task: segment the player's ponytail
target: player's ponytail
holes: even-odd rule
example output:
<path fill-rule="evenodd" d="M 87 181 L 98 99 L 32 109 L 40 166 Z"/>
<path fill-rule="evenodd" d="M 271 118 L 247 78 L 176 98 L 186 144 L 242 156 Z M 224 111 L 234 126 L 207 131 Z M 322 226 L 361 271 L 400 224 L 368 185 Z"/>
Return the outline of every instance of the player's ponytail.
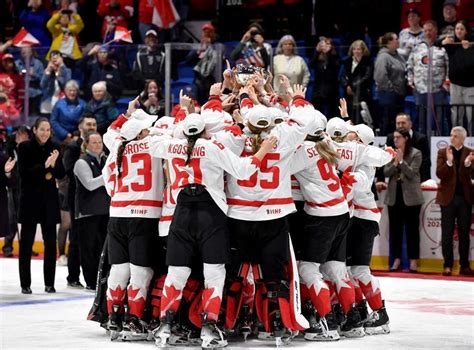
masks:
<path fill-rule="evenodd" d="M 247 126 L 252 133 L 251 137 L 252 145 L 252 153 L 255 154 L 258 152 L 263 141 L 263 138 L 261 137 L 261 133 L 267 131 L 271 129 L 271 126 L 270 126 L 266 128 L 259 128 L 255 127 L 249 123 L 248 122 Z"/>
<path fill-rule="evenodd" d="M 188 144 L 186 150 L 187 158 L 185 164 L 185 166 L 189 165 L 195 144 L 198 139 L 202 136 L 205 131 L 204 129 L 201 133 L 194 135 L 189 135 L 189 136 L 185 134 L 186 138 L 187 138 Z"/>
<path fill-rule="evenodd" d="M 121 176 L 122 164 L 123 152 L 124 154 L 125 147 L 128 143 L 132 141 L 132 140 L 125 141 L 124 139 L 120 145 L 117 150 L 116 164 L 118 176 L 119 177 Z"/>
<path fill-rule="evenodd" d="M 325 141 L 324 136 L 323 134 L 319 135 L 307 135 L 306 140 L 310 141 L 315 143 L 315 147 L 319 155 L 328 163 L 333 166 L 337 164 L 339 158 L 340 158 L 338 153 L 333 149 L 329 146 L 329 144 Z"/>

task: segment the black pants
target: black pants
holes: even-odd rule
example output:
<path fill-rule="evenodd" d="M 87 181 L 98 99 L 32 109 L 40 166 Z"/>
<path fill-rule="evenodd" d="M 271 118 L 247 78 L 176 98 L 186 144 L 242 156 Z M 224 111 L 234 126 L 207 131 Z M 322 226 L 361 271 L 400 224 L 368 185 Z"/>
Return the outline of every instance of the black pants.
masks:
<path fill-rule="evenodd" d="M 240 262 L 250 262 L 260 264 L 263 280 L 276 280 L 280 281 L 286 279 L 285 270 L 286 265 L 289 259 L 289 244 L 288 235 L 289 229 L 287 217 L 264 221 L 247 221 L 229 218 L 229 229 L 231 233 L 231 247 L 237 251 Z"/>
<path fill-rule="evenodd" d="M 79 282 L 80 270 L 80 262 L 81 264 L 80 255 L 80 238 L 77 232 L 76 221 L 74 217 L 74 207 L 71 211 L 70 207 L 71 220 L 71 224 L 69 232 L 69 238 L 68 261 L 68 271 L 67 282 Z"/>
<path fill-rule="evenodd" d="M 96 283 L 101 252 L 104 244 L 107 233 L 108 215 L 98 215 L 94 216 L 90 216 L 81 218 L 76 220 L 77 235 L 80 237 L 80 245 L 81 263 L 85 282 L 87 286 L 95 287 Z"/>
<path fill-rule="evenodd" d="M 410 259 L 419 259 L 419 253 L 420 238 L 419 229 L 419 218 L 421 207 L 421 205 L 413 206 L 406 206 L 403 201 L 403 198 L 399 198 L 397 193 L 397 200 L 394 206 L 388 206 L 389 216 L 389 222 L 391 245 L 390 243 L 392 257 L 399 260 L 402 255 L 402 247 L 404 228 L 406 228 L 408 257 Z"/>
<path fill-rule="evenodd" d="M 35 236 L 37 225 L 37 223 L 22 223 L 19 250 L 19 267 L 21 288 L 31 287 L 31 254 Z M 44 280 L 45 286 L 54 286 L 56 263 L 56 224 L 41 224 L 44 246 L 44 264 L 43 268 L 44 272 Z"/>
<path fill-rule="evenodd" d="M 451 202 L 448 206 L 441 206 L 441 218 L 442 240 L 442 250 L 444 261 L 444 267 L 453 267 L 453 237 L 455 222 L 457 219 L 459 243 L 459 250 L 460 264 L 461 268 L 466 268 L 470 266 L 469 261 L 470 237 L 469 235 L 471 222 L 472 205 L 466 201 L 463 195 L 456 194 Z"/>
<path fill-rule="evenodd" d="M 357 217 L 352 217 L 347 237 L 347 246 L 346 250 L 347 254 L 346 266 L 369 266 L 370 264 L 375 237 L 379 234 L 379 226 L 378 222 L 359 218 Z"/>

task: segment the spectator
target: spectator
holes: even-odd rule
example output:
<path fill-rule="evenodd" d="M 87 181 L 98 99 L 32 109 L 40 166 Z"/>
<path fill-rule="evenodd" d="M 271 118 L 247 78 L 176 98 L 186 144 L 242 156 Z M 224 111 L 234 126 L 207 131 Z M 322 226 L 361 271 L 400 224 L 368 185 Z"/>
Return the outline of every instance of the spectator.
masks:
<path fill-rule="evenodd" d="M 8 95 L 1 91 L 0 92 L 0 121 L 5 127 L 9 127 L 16 126 L 19 121 L 20 113 L 13 103 L 10 102 Z"/>
<path fill-rule="evenodd" d="M 467 118 L 469 133 L 473 134 L 472 115 L 472 110 L 474 103 L 474 81 L 472 77 L 474 77 L 474 47 L 469 43 L 471 31 L 469 26 L 466 21 L 457 21 L 455 28 L 455 38 L 447 37 L 442 41 L 448 55 L 449 61 L 449 72 L 448 76 L 450 81 L 450 103 L 454 105 L 451 109 L 451 126 L 463 125 L 464 112 Z M 461 105 L 472 105 L 470 106 L 459 106 Z"/>
<path fill-rule="evenodd" d="M 454 38 L 455 32 L 455 25 L 458 20 L 457 17 L 457 0 L 445 0 L 443 4 L 443 10 L 442 8 L 443 15 L 443 19 L 440 24 L 439 29 L 440 27 L 440 33 L 439 40 L 441 41 L 448 37 Z"/>
<path fill-rule="evenodd" d="M 68 191 L 69 184 L 69 180 L 67 176 L 57 182 L 58 191 L 60 207 L 60 212 L 61 222 L 58 228 L 57 234 L 58 252 L 57 266 L 67 266 L 66 245 L 67 238 L 70 231 L 71 225 L 71 219 L 69 211 L 67 195 Z"/>
<path fill-rule="evenodd" d="M 385 203 L 388 207 L 389 213 L 389 221 L 391 244 L 391 253 L 394 259 L 391 271 L 397 271 L 401 270 L 402 245 L 404 228 L 406 228 L 408 256 L 410 260 L 410 272 L 417 272 L 419 255 L 419 218 L 421 207 L 424 201 L 420 183 L 420 168 L 422 157 L 421 152 L 412 146 L 410 134 L 406 129 L 400 128 L 395 131 L 393 137 L 396 148 L 396 157 L 388 164 L 384 168 L 384 174 L 389 178 L 387 193 L 385 199 Z"/>
<path fill-rule="evenodd" d="M 445 49 L 434 45 L 436 38 L 437 30 L 437 26 L 436 22 L 429 20 L 424 23 L 423 27 L 425 40 L 414 48 L 407 61 L 407 73 L 408 83 L 413 90 L 416 105 L 418 113 L 418 122 L 423 132 L 428 129 L 433 129 L 429 121 L 436 120 L 438 125 L 442 125 L 442 129 L 446 129 L 447 121 L 444 117 L 442 106 L 446 104 L 446 92 L 444 85 L 447 77 L 448 63 L 448 57 Z M 428 93 L 431 93 L 434 106 L 428 106 Z M 436 114 L 432 115 L 436 106 Z M 431 56 L 431 63 L 429 61 Z"/>
<path fill-rule="evenodd" d="M 380 37 L 380 44 L 382 47 L 379 52 L 375 61 L 374 74 L 374 78 L 377 87 L 378 99 L 380 128 L 383 135 L 387 135 L 387 133 L 394 129 L 393 123 L 396 114 L 403 111 L 405 94 L 405 60 L 398 54 L 399 42 L 397 35 L 393 32 L 389 32 Z"/>
<path fill-rule="evenodd" d="M 417 131 L 412 129 L 412 122 L 410 117 L 411 116 L 403 112 L 396 115 L 396 128 L 398 129 L 402 128 L 408 131 L 410 135 L 411 141 L 411 146 L 417 149 L 421 152 L 422 156 L 422 160 L 420 168 L 420 181 L 423 182 L 431 178 L 430 146 L 427 137 L 423 134 Z M 392 133 L 388 135 L 387 134 L 386 145 L 391 147 L 395 147 L 394 138 L 393 139 L 394 134 Z"/>
<path fill-rule="evenodd" d="M 70 68 L 74 67 L 76 61 L 82 57 L 77 38 L 78 33 L 83 29 L 84 25 L 80 16 L 68 9 L 64 9 L 54 14 L 47 23 L 47 28 L 52 34 L 53 39 L 52 44 L 48 53 L 45 59 L 49 60 L 50 56 L 53 51 L 59 51 L 63 56 L 65 64 Z"/>
<path fill-rule="evenodd" d="M 86 99 L 91 97 L 92 85 L 97 82 L 102 81 L 106 82 L 108 92 L 109 92 L 113 99 L 119 98 L 123 88 L 123 85 L 120 72 L 117 63 L 109 57 L 109 47 L 102 45 L 97 45 L 92 48 L 84 59 L 86 66 L 85 80 L 84 82 Z M 94 60 L 90 60 L 93 56 Z"/>
<path fill-rule="evenodd" d="M 96 117 L 97 125 L 97 131 L 102 135 L 106 132 L 109 125 L 115 120 L 119 113 L 118 112 L 113 101 L 107 91 L 107 87 L 105 82 L 100 81 L 92 85 L 92 98 L 87 104 L 84 111 L 85 113 L 92 114 Z"/>
<path fill-rule="evenodd" d="M 10 231 L 11 225 L 9 219 L 9 203 L 8 196 L 7 187 L 9 187 L 9 180 L 11 172 L 14 166 L 15 166 L 16 160 L 8 157 L 4 150 L 0 150 L 0 205 L 2 209 L 0 212 L 0 237 L 7 237 L 10 235 Z M 5 254 L 5 244 L 3 248 L 5 257 L 10 255 Z M 12 252 L 10 256 L 13 256 Z"/>
<path fill-rule="evenodd" d="M 146 37 L 151 29 L 155 32 L 158 39 L 157 31 L 159 29 L 152 23 L 153 21 L 154 5 L 154 1 L 146 0 L 139 0 L 138 10 L 138 14 L 139 30 L 142 42 L 146 44 Z"/>
<path fill-rule="evenodd" d="M 138 86 L 142 87 L 145 83 L 146 80 L 152 79 L 156 80 L 160 87 L 162 87 L 164 82 L 165 66 L 165 54 L 163 46 L 159 44 L 157 32 L 152 29 L 146 32 L 144 41 L 146 46 L 140 48 L 137 53 L 136 59 L 133 65 L 133 76 Z"/>
<path fill-rule="evenodd" d="M 36 232 L 36 225 L 40 223 L 45 247 L 44 256 L 44 273 L 45 293 L 55 293 L 54 285 L 56 260 L 56 226 L 60 221 L 59 204 L 56 183 L 56 179 L 61 179 L 65 174 L 58 145 L 53 143 L 51 137 L 51 124 L 46 118 L 38 118 L 33 127 L 34 139 L 19 144 L 18 153 L 18 161 L 20 180 L 20 214 L 19 221 L 21 225 L 20 248 L 19 264 L 20 268 L 20 281 L 23 294 L 31 294 L 31 273 L 30 269 L 32 248 Z"/>
<path fill-rule="evenodd" d="M 148 80 L 145 84 L 144 90 L 140 95 L 139 101 L 143 110 L 149 114 L 153 115 L 157 115 L 161 117 L 164 116 L 165 108 L 164 102 L 165 102 L 161 92 L 160 88 L 155 80 Z"/>
<path fill-rule="evenodd" d="M 0 60 L 3 56 L 4 52 L 6 52 L 6 51 L 12 44 L 12 40 L 9 40 L 4 43 L 1 43 L 0 41 Z"/>
<path fill-rule="evenodd" d="M 198 103 L 202 105 L 206 102 L 209 96 L 208 93 L 211 85 L 215 83 L 215 70 L 219 59 L 217 50 L 216 49 L 216 37 L 215 28 L 209 23 L 207 23 L 202 26 L 202 33 L 199 50 L 194 50 L 190 51 L 186 58 L 186 62 L 190 65 L 194 66 L 194 79 L 193 83 Z"/>
<path fill-rule="evenodd" d="M 24 80 L 18 71 L 15 65 L 13 55 L 9 54 L 4 54 L 1 61 L 0 74 L 2 73 L 9 77 L 14 84 L 8 89 L 3 90 L 8 96 L 10 101 L 18 110 L 22 110 L 23 105 L 24 89 Z"/>
<path fill-rule="evenodd" d="M 339 57 L 334 47 L 330 38 L 322 37 L 316 47 L 315 53 L 310 63 L 311 68 L 313 68 L 315 72 L 314 88 L 313 93 L 313 101 L 312 101 L 316 108 L 329 118 L 338 116 L 337 110 L 339 95 L 338 78 L 339 68 L 340 66 Z"/>
<path fill-rule="evenodd" d="M 46 26 L 48 21 L 50 17 L 50 13 L 43 5 L 42 0 L 29 0 L 28 4 L 28 8 L 23 10 L 20 14 L 19 20 L 21 25 L 39 41 L 41 47 L 49 47 L 51 44 L 51 35 L 48 30 Z"/>
<path fill-rule="evenodd" d="M 68 287 L 81 289 L 83 286 L 80 282 L 80 237 L 78 236 L 75 218 L 75 198 L 76 184 L 74 172 L 74 168 L 76 161 L 80 158 L 81 152 L 81 147 L 86 134 L 91 131 L 97 131 L 97 124 L 95 116 L 91 114 L 85 114 L 80 118 L 78 128 L 81 136 L 69 144 L 65 147 L 63 161 L 64 159 L 64 167 L 69 180 L 68 192 L 67 194 L 68 206 L 70 213 L 71 223 L 69 235 L 69 252 L 67 262 L 68 270 L 67 283 Z"/>
<path fill-rule="evenodd" d="M 54 107 L 51 116 L 51 122 L 54 133 L 54 137 L 61 142 L 70 143 L 72 140 L 73 132 L 78 129 L 78 122 L 84 111 L 86 105 L 85 101 L 78 97 L 79 87 L 76 81 L 70 79 L 65 86 L 65 97 L 58 101 Z"/>
<path fill-rule="evenodd" d="M 305 61 L 298 53 L 295 39 L 290 35 L 285 35 L 280 40 L 276 49 L 276 54 L 273 58 L 273 74 L 275 78 L 273 81 L 273 87 L 276 92 L 280 94 L 287 94 L 280 86 L 280 81 L 279 76 L 282 74 L 286 76 L 292 86 L 295 84 L 300 84 L 307 88 L 310 78 L 310 74 L 308 66 Z"/>
<path fill-rule="evenodd" d="M 28 91 L 29 99 L 29 115 L 32 116 L 38 115 L 40 111 L 40 105 L 43 92 L 41 89 L 40 85 L 44 72 L 44 67 L 42 62 L 38 59 L 35 51 L 30 46 L 26 46 L 21 48 L 21 58 L 16 60 L 15 64 L 18 70 L 25 78 L 28 73 L 29 79 L 29 87 Z M 27 71 L 26 60 L 29 59 L 29 68 Z"/>
<path fill-rule="evenodd" d="M 63 63 L 63 59 L 59 51 L 53 51 L 50 56 L 50 60 L 45 70 L 41 80 L 40 87 L 43 92 L 40 108 L 40 113 L 48 115 L 52 112 L 53 108 L 58 100 L 63 96 L 66 83 L 71 79 L 71 70 Z"/>
<path fill-rule="evenodd" d="M 474 150 L 464 146 L 467 133 L 463 127 L 457 126 L 452 129 L 450 139 L 451 145 L 438 151 L 436 173 L 440 180 L 436 199 L 436 203 L 440 204 L 441 210 L 442 250 L 444 261 L 444 268 L 443 275 L 448 276 L 452 275 L 453 261 L 453 237 L 456 221 L 459 241 L 460 275 L 474 276 L 474 272 L 470 267 L 469 259 L 470 245 L 470 236 L 472 205 L 474 198 L 474 191 L 471 182 L 471 177 L 474 160 Z"/>
<path fill-rule="evenodd" d="M 354 118 L 355 124 L 361 123 L 360 111 L 361 107 L 361 102 L 365 102 L 369 105 L 371 105 L 372 71 L 372 65 L 369 50 L 363 40 L 356 40 L 351 45 L 348 53 L 349 57 L 343 62 L 344 74 L 342 80 L 342 84 L 344 88 L 344 93 L 348 106 L 348 110 L 351 111 L 351 116 Z"/>
<path fill-rule="evenodd" d="M 398 53 L 406 60 L 415 46 L 421 42 L 424 38 L 423 29 L 420 24 L 421 20 L 421 14 L 416 8 L 412 8 L 407 11 L 407 18 L 409 27 L 402 29 L 399 34 L 399 46 Z"/>
<path fill-rule="evenodd" d="M 87 290 L 95 290 L 100 257 L 107 233 L 108 215 L 110 203 L 110 198 L 105 189 L 105 183 L 102 174 L 102 169 L 105 165 L 106 157 L 103 151 L 103 145 L 101 135 L 97 132 L 91 131 L 85 134 L 83 145 L 84 153 L 79 160 L 75 163 L 73 171 L 76 178 L 75 207 L 75 217 L 77 228 L 77 233 L 80 238 L 81 263 Z"/>
<path fill-rule="evenodd" d="M 20 190 L 18 164 L 16 164 L 10 171 L 8 175 L 10 179 L 8 190 L 9 203 L 8 208 L 10 228 L 7 236 L 5 236 L 4 243 L 2 250 L 5 257 L 13 257 L 13 242 L 15 237 L 18 232 L 18 214 L 20 195 Z M 7 144 L 7 153 L 10 158 L 18 160 L 18 147 L 20 143 L 31 139 L 31 129 L 27 126 L 20 126 L 15 133 L 14 138 L 11 143 Z M 33 257 L 39 254 L 32 252 Z"/>
<path fill-rule="evenodd" d="M 98 16 L 103 17 L 102 30 L 101 37 L 106 38 L 109 36 L 107 34 L 111 32 L 113 36 L 116 26 L 120 26 L 124 28 L 128 29 L 128 19 L 132 16 L 134 11 L 133 6 L 133 0 L 100 0 L 97 10 Z"/>
<path fill-rule="evenodd" d="M 236 61 L 237 64 L 242 63 L 268 69 L 271 61 L 272 49 L 270 44 L 264 42 L 263 29 L 258 23 L 251 23 L 248 28 L 248 29 L 244 34 L 240 42 L 233 50 L 230 56 L 232 60 Z"/>

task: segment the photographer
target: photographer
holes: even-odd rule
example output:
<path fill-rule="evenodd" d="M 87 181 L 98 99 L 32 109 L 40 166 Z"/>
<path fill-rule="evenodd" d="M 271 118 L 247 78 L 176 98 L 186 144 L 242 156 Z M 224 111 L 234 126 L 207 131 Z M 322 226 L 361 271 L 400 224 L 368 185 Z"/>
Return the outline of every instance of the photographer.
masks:
<path fill-rule="evenodd" d="M 16 60 L 15 64 L 18 70 L 25 79 L 28 72 L 29 79 L 29 87 L 28 91 L 29 95 L 29 115 L 32 116 L 38 115 L 40 111 L 40 104 L 42 95 L 42 91 L 40 85 L 43 75 L 44 71 L 44 67 L 42 62 L 38 59 L 35 51 L 30 46 L 26 46 L 21 48 L 21 58 Z M 27 67 L 27 60 L 29 60 L 29 67 Z"/>
<path fill-rule="evenodd" d="M 45 70 L 39 86 L 43 92 L 40 108 L 40 114 L 50 114 L 54 106 L 59 99 L 62 92 L 63 94 L 65 83 L 71 79 L 71 70 L 65 66 L 60 52 L 56 50 L 51 52 L 50 57 L 50 61 Z"/>
<path fill-rule="evenodd" d="M 53 39 L 52 44 L 48 53 L 46 59 L 50 60 L 52 51 L 58 51 L 64 56 L 64 62 L 69 68 L 73 68 L 76 60 L 79 60 L 82 56 L 82 54 L 78 44 L 77 35 L 81 32 L 84 27 L 84 24 L 81 17 L 77 14 L 68 9 L 61 9 L 61 11 L 55 13 L 48 22 L 47 25 L 48 30 L 52 33 Z"/>
<path fill-rule="evenodd" d="M 230 56 L 232 60 L 235 60 L 237 64 L 243 63 L 256 66 L 262 68 L 268 68 L 270 64 L 270 60 L 272 48 L 270 44 L 264 42 L 264 39 L 262 35 L 264 29 L 257 23 L 251 23 L 247 31 L 243 36 L 239 44 L 235 47 Z"/>

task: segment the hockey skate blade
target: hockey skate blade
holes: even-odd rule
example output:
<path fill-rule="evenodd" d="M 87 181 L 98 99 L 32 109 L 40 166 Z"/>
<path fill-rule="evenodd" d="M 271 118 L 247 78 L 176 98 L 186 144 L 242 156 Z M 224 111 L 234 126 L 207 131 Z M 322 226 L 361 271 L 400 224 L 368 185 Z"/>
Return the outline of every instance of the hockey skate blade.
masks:
<path fill-rule="evenodd" d="M 386 325 L 379 326 L 377 327 L 365 328 L 365 333 L 368 335 L 373 335 L 388 334 L 390 333 L 390 329 L 388 324 L 384 324 Z"/>
<path fill-rule="evenodd" d="M 116 330 L 109 330 L 110 334 L 110 340 L 113 341 L 117 340 L 121 336 L 121 332 Z"/>
<path fill-rule="evenodd" d="M 358 328 L 354 328 L 348 331 L 341 331 L 341 335 L 345 336 L 347 338 L 360 338 L 365 336 L 364 328 L 362 327 L 356 327 Z"/>
<path fill-rule="evenodd" d="M 148 333 L 137 333 L 133 332 L 123 331 L 122 333 L 121 340 L 124 341 L 143 341 L 147 340 L 148 336 Z"/>
<path fill-rule="evenodd" d="M 261 340 L 272 340 L 273 338 L 272 334 L 269 332 L 258 332 L 257 338 Z"/>
<path fill-rule="evenodd" d="M 327 341 L 325 342 L 334 341 L 338 341 L 340 338 L 340 336 L 336 329 L 332 331 L 328 331 L 327 334 L 319 333 L 305 333 L 304 338 L 305 340 L 312 341 Z"/>
<path fill-rule="evenodd" d="M 228 344 L 227 340 L 221 340 L 211 339 L 213 340 L 202 339 L 201 348 L 204 349 L 213 349 L 226 347 Z"/>

